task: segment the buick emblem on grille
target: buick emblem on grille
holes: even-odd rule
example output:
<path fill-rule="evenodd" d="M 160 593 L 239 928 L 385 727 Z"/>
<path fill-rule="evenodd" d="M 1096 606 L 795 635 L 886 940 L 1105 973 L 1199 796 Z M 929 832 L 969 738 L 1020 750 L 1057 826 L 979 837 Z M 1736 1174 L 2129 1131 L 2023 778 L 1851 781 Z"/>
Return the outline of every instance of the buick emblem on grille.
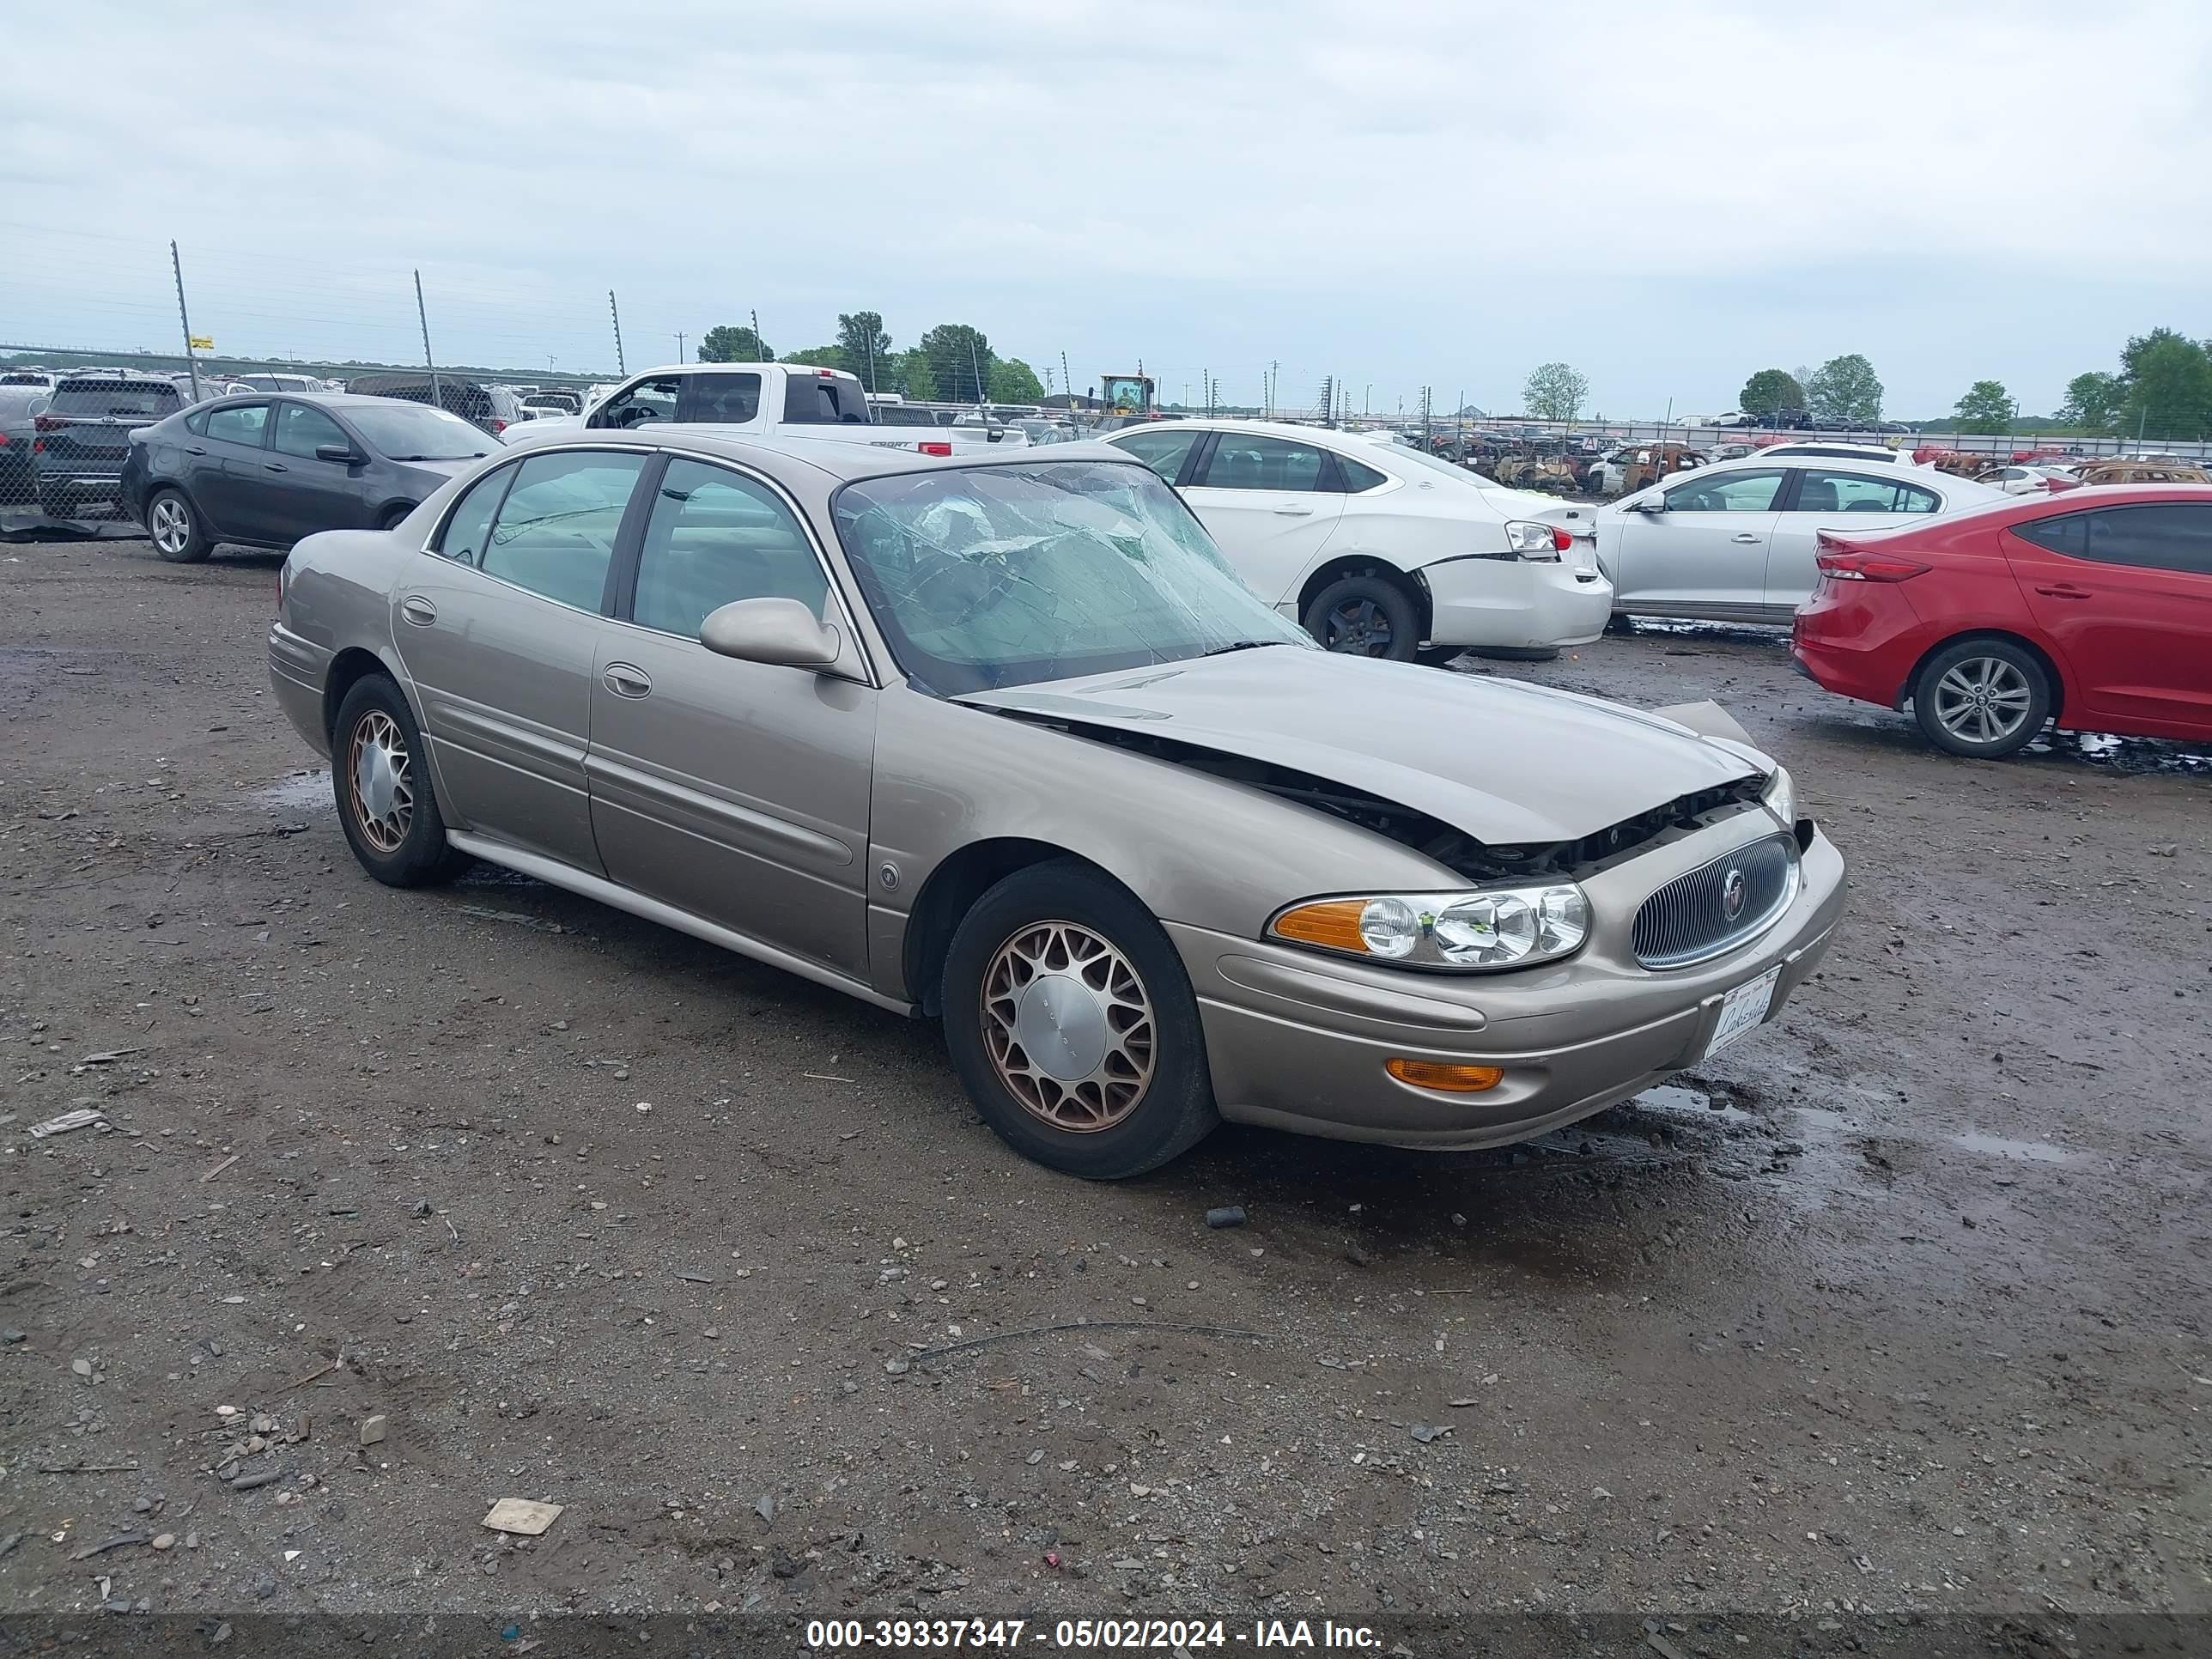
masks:
<path fill-rule="evenodd" d="M 1728 921 L 1734 922 L 1740 919 L 1745 908 L 1747 891 L 1747 880 L 1741 866 L 1731 866 L 1722 878 L 1721 903 L 1723 916 Z"/>

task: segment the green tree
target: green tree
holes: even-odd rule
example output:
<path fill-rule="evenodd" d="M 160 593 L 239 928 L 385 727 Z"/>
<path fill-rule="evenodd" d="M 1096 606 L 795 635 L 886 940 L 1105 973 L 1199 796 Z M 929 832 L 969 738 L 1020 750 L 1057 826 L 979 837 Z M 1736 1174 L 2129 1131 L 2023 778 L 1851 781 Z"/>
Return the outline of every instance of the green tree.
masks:
<path fill-rule="evenodd" d="M 1961 433 L 1990 435 L 2008 434 L 2012 426 L 2014 409 L 2013 400 L 2002 383 L 1986 379 L 1975 381 L 1954 407 L 1954 426 Z"/>
<path fill-rule="evenodd" d="M 1035 371 L 1021 359 L 1009 359 L 998 361 L 989 370 L 989 399 L 994 403 L 1029 404 L 1039 402 L 1044 395 L 1043 386 Z"/>
<path fill-rule="evenodd" d="M 2127 386 L 2118 375 L 2093 370 L 2075 376 L 2067 384 L 2065 401 L 2058 411 L 2059 420 L 2066 424 L 2099 430 L 2110 429 L 2127 399 Z"/>
<path fill-rule="evenodd" d="M 786 354 L 783 362 L 792 364 L 850 371 L 851 365 L 842 347 L 833 344 L 815 347 Z"/>
<path fill-rule="evenodd" d="M 1805 409 L 1806 391 L 1795 376 L 1777 368 L 1758 371 L 1747 380 L 1737 402 L 1740 411 L 1749 414 L 1769 415 L 1781 409 Z"/>
<path fill-rule="evenodd" d="M 904 352 L 899 356 L 896 372 L 904 396 L 911 401 L 929 402 L 939 400 L 939 388 L 926 351 L 917 346 Z"/>
<path fill-rule="evenodd" d="M 1523 410 L 1530 416 L 1543 420 L 1565 422 L 1573 420 L 1589 396 L 1589 383 L 1586 378 L 1565 362 L 1542 363 L 1531 372 L 1523 386 Z"/>
<path fill-rule="evenodd" d="M 878 390 L 879 379 L 888 379 L 892 371 L 891 337 L 884 331 L 879 313 L 866 311 L 838 314 L 838 342 L 845 355 L 847 362 L 871 392 Z"/>
<path fill-rule="evenodd" d="M 2120 412 L 2119 428 L 2123 434 L 2173 440 L 2197 439 L 2212 433 L 2212 356 L 2203 345 L 2169 329 L 2160 328 L 2143 337 L 2130 337 L 2122 353 L 2123 379 L 2127 399 Z"/>
<path fill-rule="evenodd" d="M 947 399 L 963 404 L 984 401 L 994 359 L 986 336 L 968 324 L 949 324 L 934 326 L 922 336 L 919 344 L 928 362 L 933 380 Z"/>
<path fill-rule="evenodd" d="M 1828 360 L 1804 385 L 1809 412 L 1823 418 L 1845 421 L 1856 425 L 1868 425 L 1880 420 L 1884 388 L 1868 360 L 1860 354 L 1850 354 Z"/>
<path fill-rule="evenodd" d="M 703 362 L 775 362 L 775 356 L 750 325 L 719 325 L 708 330 L 700 341 L 697 349 L 697 361 Z"/>

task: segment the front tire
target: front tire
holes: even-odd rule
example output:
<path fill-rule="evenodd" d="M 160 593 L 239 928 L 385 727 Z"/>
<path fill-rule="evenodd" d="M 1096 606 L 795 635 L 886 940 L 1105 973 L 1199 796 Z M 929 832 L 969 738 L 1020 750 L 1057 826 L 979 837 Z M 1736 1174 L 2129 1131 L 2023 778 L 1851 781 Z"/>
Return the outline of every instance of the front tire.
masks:
<path fill-rule="evenodd" d="M 332 784 L 342 826 L 356 857 L 369 874 L 389 885 L 411 888 L 447 879 L 465 860 L 451 847 L 427 770 L 426 748 L 405 698 L 392 679 L 373 672 L 355 684 L 341 704 L 332 738 Z"/>
<path fill-rule="evenodd" d="M 1912 700 L 1917 720 L 1929 740 L 1949 753 L 1972 758 L 1998 759 L 2013 756 L 2039 735 L 2051 716 L 2052 687 L 2043 662 L 2025 647 L 2001 639 L 1969 639 L 1944 647 L 1928 660 L 1914 682 Z"/>
<path fill-rule="evenodd" d="M 1195 998 L 1176 949 L 1155 918 L 1119 884 L 1076 860 L 1058 860 L 1016 871 L 985 892 L 963 920 L 948 949 L 944 981 L 945 1035 L 949 1054 L 969 1097 L 994 1131 L 1015 1150 L 1045 1166 L 1088 1180 L 1126 1179 L 1164 1164 L 1200 1140 L 1218 1123 Z"/>
<path fill-rule="evenodd" d="M 155 491 L 148 502 L 148 530 L 158 556 L 166 562 L 176 563 L 198 562 L 207 560 L 212 546 L 194 507 L 180 491 L 170 488 Z"/>
<path fill-rule="evenodd" d="M 380 532 L 389 532 L 396 529 L 415 509 L 416 503 L 399 503 L 389 508 L 381 515 L 377 526 Z"/>
<path fill-rule="evenodd" d="M 1343 577 L 1321 590 L 1308 606 L 1302 623 L 1309 633 L 1329 651 L 1401 661 L 1413 660 L 1420 641 L 1421 627 L 1413 598 L 1397 584 L 1375 574 Z"/>

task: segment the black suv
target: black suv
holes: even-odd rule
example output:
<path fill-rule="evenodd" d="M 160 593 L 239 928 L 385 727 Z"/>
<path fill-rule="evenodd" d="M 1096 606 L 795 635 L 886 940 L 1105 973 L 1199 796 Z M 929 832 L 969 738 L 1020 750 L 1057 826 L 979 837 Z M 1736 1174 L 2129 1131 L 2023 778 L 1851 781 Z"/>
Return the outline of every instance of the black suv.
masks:
<path fill-rule="evenodd" d="M 347 390 L 349 394 L 384 397 L 440 406 L 495 436 L 502 434 L 509 426 L 527 422 L 519 398 L 505 387 L 488 385 L 444 374 L 437 377 L 437 396 L 434 400 L 431 377 L 426 373 L 386 373 L 359 374 L 348 380 Z"/>
<path fill-rule="evenodd" d="M 181 410 L 186 402 L 174 383 L 162 377 L 125 372 L 94 372 L 64 376 L 55 385 L 46 409 L 34 417 L 32 466 L 40 506 L 47 516 L 58 520 L 117 515 L 119 479 L 130 449 L 130 434 Z"/>

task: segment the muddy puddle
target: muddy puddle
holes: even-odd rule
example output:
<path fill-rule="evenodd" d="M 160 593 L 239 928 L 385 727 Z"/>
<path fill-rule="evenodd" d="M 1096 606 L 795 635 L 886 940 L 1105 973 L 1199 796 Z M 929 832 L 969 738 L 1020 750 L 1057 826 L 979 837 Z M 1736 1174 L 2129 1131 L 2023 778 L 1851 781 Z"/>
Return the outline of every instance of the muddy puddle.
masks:
<path fill-rule="evenodd" d="M 318 769 L 293 775 L 271 783 L 242 792 L 240 799 L 246 803 L 286 813 L 334 809 L 331 779 L 327 769 Z"/>
<path fill-rule="evenodd" d="M 1973 1128 L 1951 1137 L 1950 1144 L 1961 1149 L 2011 1161 L 2055 1164 L 2071 1162 L 2075 1155 L 2066 1148 L 2042 1141 L 2010 1139 Z"/>

